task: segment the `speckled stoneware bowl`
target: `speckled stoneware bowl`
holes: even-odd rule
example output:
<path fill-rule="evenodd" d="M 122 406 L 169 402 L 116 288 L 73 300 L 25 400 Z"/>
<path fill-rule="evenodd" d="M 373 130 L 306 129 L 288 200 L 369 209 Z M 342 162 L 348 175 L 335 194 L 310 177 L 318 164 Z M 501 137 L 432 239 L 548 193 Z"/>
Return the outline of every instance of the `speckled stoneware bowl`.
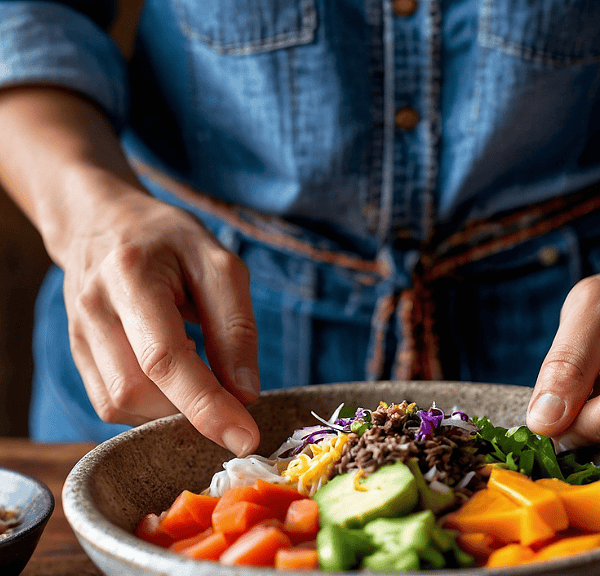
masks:
<path fill-rule="evenodd" d="M 0 536 L 0 576 L 16 576 L 21 573 L 34 551 L 46 525 L 54 509 L 55 501 L 52 493 L 49 488 L 39 481 L 31 477 L 9 469 L 0 468 L 0 505 L 7 509 L 17 510 L 19 514 L 19 523 L 9 535 Z"/>
<path fill-rule="evenodd" d="M 186 558 L 137 539 L 132 533 L 137 522 L 148 512 L 161 513 L 183 489 L 201 491 L 207 487 L 212 476 L 233 455 L 202 438 L 182 416 L 175 416 L 155 421 L 124 433 L 96 447 L 76 465 L 66 480 L 63 492 L 63 502 L 65 513 L 81 544 L 94 563 L 108 576 L 241 576 L 247 574 L 258 576 L 273 576 L 277 573 L 271 569 L 232 568 L 213 563 Z M 442 409 L 449 410 L 456 406 L 473 416 L 489 416 L 496 425 L 507 427 L 523 424 L 531 389 L 510 386 L 467 383 L 381 382 L 326 385 L 264 393 L 251 410 L 262 431 L 262 443 L 257 452 L 268 456 L 298 427 L 315 424 L 309 411 L 328 417 L 341 402 L 374 409 L 381 400 L 399 402 L 405 399 L 428 407 L 433 400 Z M 510 575 L 568 576 L 600 574 L 600 550 L 558 561 L 492 570 L 479 569 L 427 572 L 419 574 Z M 308 573 L 323 576 L 323 572 L 315 571 Z"/>

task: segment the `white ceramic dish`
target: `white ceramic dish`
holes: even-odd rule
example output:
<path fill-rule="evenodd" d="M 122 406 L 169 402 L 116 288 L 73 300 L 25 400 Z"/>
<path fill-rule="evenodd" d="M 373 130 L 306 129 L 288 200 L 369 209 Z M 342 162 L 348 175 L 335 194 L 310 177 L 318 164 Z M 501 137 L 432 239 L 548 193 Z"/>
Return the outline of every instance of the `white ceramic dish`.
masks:
<path fill-rule="evenodd" d="M 271 569 L 232 568 L 184 557 L 137 539 L 132 532 L 138 521 L 149 512 L 158 513 L 165 509 L 184 488 L 199 492 L 207 487 L 212 476 L 232 455 L 200 436 L 181 415 L 155 421 L 124 433 L 98 446 L 78 463 L 67 478 L 63 491 L 63 504 L 66 516 L 82 546 L 95 564 L 108 576 L 239 576 L 243 575 L 272 576 L 278 573 Z M 268 456 L 298 427 L 314 424 L 310 411 L 327 416 L 342 402 L 374 409 L 381 399 L 390 402 L 414 401 L 421 406 L 429 406 L 432 401 L 446 411 L 456 406 L 473 416 L 489 416 L 496 425 L 507 427 L 523 424 L 531 389 L 503 385 L 439 382 L 380 382 L 339 384 L 292 389 L 265 393 L 251 409 L 261 429 L 263 438 L 258 452 Z M 458 575 L 555 576 L 587 576 L 600 573 L 600 550 L 560 560 L 511 568 L 421 572 L 430 576 Z M 301 573 L 323 576 L 323 571 Z"/>

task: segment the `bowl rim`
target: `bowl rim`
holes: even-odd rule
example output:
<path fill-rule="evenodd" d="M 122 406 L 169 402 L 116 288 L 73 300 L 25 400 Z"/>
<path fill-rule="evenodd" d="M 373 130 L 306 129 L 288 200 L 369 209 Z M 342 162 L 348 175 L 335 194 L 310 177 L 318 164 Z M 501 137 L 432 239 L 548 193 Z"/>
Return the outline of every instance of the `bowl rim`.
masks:
<path fill-rule="evenodd" d="M 0 539 L 0 553 L 15 543 L 28 537 L 34 531 L 47 522 L 53 513 L 56 503 L 55 497 L 52 492 L 46 484 L 30 475 L 5 467 L 0 467 L 0 475 L 9 475 L 15 477 L 20 481 L 36 487 L 41 498 L 42 507 L 38 514 L 32 515 L 25 514 L 23 521 L 16 526 L 14 532 L 10 535 L 4 538 Z M 19 508 L 23 509 L 24 505 Z"/>
<path fill-rule="evenodd" d="M 189 558 L 139 539 L 133 534 L 110 522 L 96 507 L 91 500 L 87 482 L 94 469 L 106 454 L 119 445 L 145 433 L 148 429 L 165 428 L 188 422 L 182 414 L 175 414 L 151 421 L 116 435 L 95 447 L 78 461 L 67 477 L 63 487 L 62 498 L 65 515 L 80 542 L 85 542 L 94 548 L 118 557 L 121 562 L 127 562 L 139 568 L 144 568 L 151 562 L 156 570 L 174 570 L 180 567 L 198 566 L 198 574 L 214 574 L 214 562 Z M 409 573 L 423 576 L 441 576 L 445 574 L 477 576 L 505 575 L 514 576 L 539 576 L 542 562 L 509 567 L 509 574 L 506 567 L 494 568 L 479 567 L 454 570 L 431 570 Z M 600 566 L 600 548 L 568 557 L 545 561 L 543 565 L 557 575 L 561 569 L 584 568 L 593 563 Z M 274 576 L 278 573 L 274 568 L 234 567 L 218 565 L 220 576 L 241 576 L 252 573 L 262 576 Z M 302 388 L 263 391 L 262 396 L 301 393 Z M 135 560 L 136 550 L 144 550 L 150 560 L 142 563 Z M 301 571 L 304 576 L 322 576 L 326 573 L 321 570 Z M 473 383 L 447 381 L 438 383 L 446 384 L 473 385 Z M 322 387 L 331 387 L 332 384 L 310 385 L 312 390 Z M 335 572 L 349 576 L 359 573 L 359 571 Z M 401 573 L 380 573 L 384 576 L 397 576 Z M 517 387 L 504 384 L 499 385 L 506 388 Z M 483 383 L 485 387 L 498 385 Z M 117 555 L 118 548 L 123 552 Z"/>

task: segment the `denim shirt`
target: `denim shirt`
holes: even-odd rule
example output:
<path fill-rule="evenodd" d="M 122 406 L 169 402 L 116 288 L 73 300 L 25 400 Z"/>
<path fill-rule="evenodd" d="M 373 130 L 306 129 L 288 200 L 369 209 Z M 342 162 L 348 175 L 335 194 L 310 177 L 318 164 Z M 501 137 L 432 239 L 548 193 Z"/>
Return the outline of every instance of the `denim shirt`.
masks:
<path fill-rule="evenodd" d="M 394 270 L 385 283 L 367 268 L 352 271 L 314 267 L 308 257 L 290 257 L 290 252 L 268 249 L 200 209 L 197 213 L 225 245 L 241 254 L 251 268 L 261 344 L 261 379 L 266 387 L 366 378 L 364 367 L 375 343 L 402 351 L 403 331 L 399 301 L 394 299 L 395 324 L 377 330 L 377 312 L 384 308 L 382 296 L 408 288 L 419 248 L 434 237 L 447 237 L 472 222 L 497 219 L 527 206 L 580 191 L 600 181 L 600 1 L 585 0 L 148 0 L 142 13 L 134 57 L 127 63 L 107 31 L 116 7 L 107 1 L 0 1 L 0 87 L 22 83 L 50 83 L 80 91 L 100 104 L 119 131 L 130 156 L 212 197 L 266 218 L 256 228 L 265 231 L 272 216 L 290 237 L 311 247 L 372 261 L 385 260 Z M 596 271 L 600 218 L 594 217 L 573 228 L 557 230 L 462 272 L 461 284 L 448 284 L 437 302 L 446 339 L 442 343 L 454 378 L 531 384 L 555 330 L 560 306 L 569 288 L 583 275 Z M 193 211 L 193 205 L 170 193 L 158 180 L 141 176 L 152 194 Z M 61 310 L 60 273 L 56 270 L 40 300 Z M 521 372 L 508 364 L 525 336 L 530 342 L 532 354 L 524 353 Z M 347 332 L 349 318 L 356 322 L 353 342 L 334 332 L 337 323 Z M 299 346 L 288 361 L 284 358 L 290 338 Z M 513 300 L 524 303 L 510 313 L 505 304 Z M 541 292 L 546 297 L 545 308 L 533 301 Z M 534 267 L 538 273 L 513 284 Z M 46 318 L 46 330 L 61 325 Z M 465 277 L 476 287 L 465 291 Z M 373 374 L 385 378 L 390 369 Z M 389 368 L 395 359 L 381 361 Z"/>

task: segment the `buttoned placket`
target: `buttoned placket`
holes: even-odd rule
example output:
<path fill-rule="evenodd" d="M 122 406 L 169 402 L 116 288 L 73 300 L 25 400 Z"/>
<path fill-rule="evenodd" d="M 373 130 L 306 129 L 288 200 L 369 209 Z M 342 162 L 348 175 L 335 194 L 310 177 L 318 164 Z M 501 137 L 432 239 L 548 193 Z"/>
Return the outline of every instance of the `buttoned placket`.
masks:
<path fill-rule="evenodd" d="M 399 238 L 425 243 L 432 235 L 434 219 L 434 203 L 438 166 L 440 67 L 439 58 L 441 33 L 440 26 L 441 21 L 439 0 L 383 0 L 381 13 L 382 57 L 382 97 L 381 180 L 377 234 L 380 247 Z"/>
<path fill-rule="evenodd" d="M 440 13 L 439 0 L 383 0 L 382 8 L 383 106 L 382 169 L 379 217 L 377 233 L 381 254 L 388 253 L 395 240 L 404 238 L 414 242 L 424 243 L 432 236 L 434 217 L 434 200 L 437 172 L 437 147 L 439 135 L 439 83 Z M 392 372 L 396 375 L 411 375 L 415 341 L 410 329 L 415 287 L 406 285 L 406 278 L 412 271 L 402 266 L 401 270 L 394 267 L 388 268 L 392 276 L 385 281 L 387 289 L 381 297 L 373 319 L 370 360 L 367 369 L 370 379 L 377 379 L 383 376 L 383 367 L 391 353 L 394 358 Z M 394 351 L 385 351 L 386 336 L 393 322 L 395 326 L 396 345 Z"/>

